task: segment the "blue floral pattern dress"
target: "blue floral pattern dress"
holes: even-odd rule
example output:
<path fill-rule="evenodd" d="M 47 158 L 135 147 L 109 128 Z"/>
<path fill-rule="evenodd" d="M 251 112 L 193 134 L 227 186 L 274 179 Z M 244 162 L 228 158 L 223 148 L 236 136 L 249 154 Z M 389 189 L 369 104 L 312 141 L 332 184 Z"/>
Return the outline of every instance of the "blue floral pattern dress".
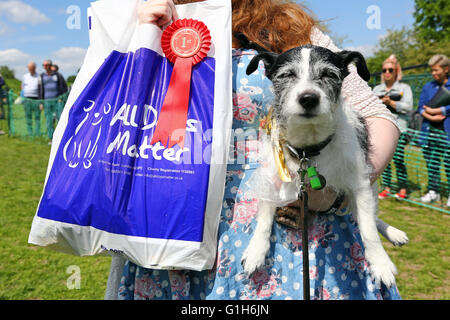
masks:
<path fill-rule="evenodd" d="M 270 81 L 265 77 L 263 64 L 249 77 L 245 72 L 248 64 L 257 51 L 252 50 L 233 50 L 233 95 L 234 115 L 233 128 L 236 134 L 245 132 L 247 138 L 244 143 L 235 142 L 231 148 L 224 199 L 219 227 L 217 260 L 214 269 L 200 272 L 184 270 L 176 271 L 145 269 L 128 261 L 125 265 L 118 293 L 120 299 L 243 299 L 303 299 L 302 272 L 302 233 L 274 223 L 270 243 L 270 250 L 266 258 L 265 266 L 250 278 L 245 275 L 241 263 L 241 257 L 249 242 L 256 225 L 256 217 L 258 206 L 258 199 L 252 198 L 245 183 L 259 165 L 256 159 L 256 134 L 260 121 L 267 113 L 273 98 Z M 377 286 L 370 274 L 368 264 L 364 256 L 364 249 L 358 227 L 351 214 L 343 215 L 317 215 L 309 228 L 310 292 L 312 299 L 401 299 L 397 287 L 386 288 L 383 284 Z"/>

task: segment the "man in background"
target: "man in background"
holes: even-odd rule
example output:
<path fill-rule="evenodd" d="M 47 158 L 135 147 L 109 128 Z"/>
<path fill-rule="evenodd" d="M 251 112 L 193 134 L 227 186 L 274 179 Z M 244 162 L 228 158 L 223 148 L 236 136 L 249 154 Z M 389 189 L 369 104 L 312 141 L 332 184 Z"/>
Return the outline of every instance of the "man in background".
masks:
<path fill-rule="evenodd" d="M 40 125 L 41 111 L 38 104 L 40 85 L 41 85 L 39 76 L 36 71 L 36 66 L 35 62 L 30 62 L 27 67 L 29 72 L 23 76 L 22 84 L 21 88 L 23 92 L 24 100 L 24 109 L 26 118 L 27 126 L 28 136 L 33 136 L 33 117 L 35 124 L 35 129 L 34 136 L 40 136 Z"/>
<path fill-rule="evenodd" d="M 63 79 L 62 84 L 63 82 L 63 88 L 62 86 L 63 93 L 66 93 L 68 90 L 66 82 L 63 77 L 59 72 L 59 68 L 58 65 L 54 64 L 52 66 L 52 70 L 54 74 L 55 74 L 62 79 Z M 60 98 L 57 103 L 56 106 L 56 120 L 59 121 L 62 111 L 64 107 L 64 103 L 65 103 L 64 99 Z"/>
<path fill-rule="evenodd" d="M 47 125 L 47 134 L 51 144 L 51 141 L 53 136 L 54 130 L 53 118 L 56 117 L 56 108 L 58 100 L 58 97 L 67 91 L 67 85 L 63 77 L 60 73 L 54 73 L 52 70 L 52 61 L 48 59 L 44 61 L 43 65 L 45 72 L 41 74 L 40 79 L 42 85 L 40 86 L 41 90 L 40 91 L 39 98 L 45 100 L 43 105 L 40 105 L 41 109 L 43 108 L 46 119 Z"/>

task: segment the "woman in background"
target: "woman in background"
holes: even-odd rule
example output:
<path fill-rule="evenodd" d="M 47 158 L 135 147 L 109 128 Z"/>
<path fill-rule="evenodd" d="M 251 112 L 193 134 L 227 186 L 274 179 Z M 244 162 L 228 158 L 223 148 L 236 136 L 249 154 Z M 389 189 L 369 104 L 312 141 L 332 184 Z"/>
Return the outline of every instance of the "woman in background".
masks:
<path fill-rule="evenodd" d="M 374 94 L 379 97 L 396 118 L 401 131 L 401 135 L 396 150 L 394 158 L 394 162 L 396 169 L 396 173 L 398 184 L 398 191 L 395 195 L 396 198 L 403 199 L 407 198 L 407 188 L 408 184 L 407 171 L 404 159 L 404 153 L 408 138 L 407 134 L 408 124 L 408 115 L 413 109 L 413 96 L 411 88 L 408 84 L 400 82 L 402 78 L 402 74 L 401 67 L 394 55 L 392 55 L 384 61 L 382 65 L 382 83 L 373 89 Z M 386 199 L 391 193 L 391 166 L 390 163 L 382 175 L 382 182 L 384 190 L 378 194 L 379 199 Z"/>

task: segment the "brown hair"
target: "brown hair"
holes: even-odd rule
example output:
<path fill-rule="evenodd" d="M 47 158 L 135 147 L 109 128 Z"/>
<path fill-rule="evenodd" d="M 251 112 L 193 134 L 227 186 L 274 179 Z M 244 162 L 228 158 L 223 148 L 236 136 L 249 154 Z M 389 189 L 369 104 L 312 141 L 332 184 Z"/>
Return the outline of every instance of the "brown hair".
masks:
<path fill-rule="evenodd" d="M 317 22 L 305 12 L 306 8 L 290 1 L 278 0 L 232 0 L 233 13 L 232 20 L 233 34 L 240 32 L 247 36 L 247 38 L 262 47 L 270 51 L 277 52 L 282 52 L 298 46 L 311 43 L 310 37 L 312 28 Z M 233 38 L 233 47 L 239 47 L 241 43 L 235 38 Z"/>
<path fill-rule="evenodd" d="M 279 53 L 298 46 L 311 43 L 310 37 L 312 28 L 316 25 L 316 21 L 310 15 L 306 13 L 307 9 L 291 1 L 283 0 L 232 0 L 232 33 L 243 33 L 249 40 L 270 51 Z M 175 0 L 174 2 L 178 4 L 196 2 L 200 0 Z M 242 45 L 239 40 L 233 37 L 233 47 L 238 48 Z"/>

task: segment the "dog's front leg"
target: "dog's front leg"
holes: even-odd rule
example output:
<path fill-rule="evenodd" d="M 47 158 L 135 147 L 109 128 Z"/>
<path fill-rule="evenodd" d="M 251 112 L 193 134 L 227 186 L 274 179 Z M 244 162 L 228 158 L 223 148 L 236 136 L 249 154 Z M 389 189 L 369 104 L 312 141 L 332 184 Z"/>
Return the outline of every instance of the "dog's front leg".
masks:
<path fill-rule="evenodd" d="M 373 197 L 370 187 L 369 185 L 354 190 L 355 194 L 356 215 L 362 239 L 365 249 L 365 257 L 369 263 L 371 272 L 377 282 L 383 281 L 388 288 L 394 284 L 395 284 L 395 275 L 397 271 L 395 266 L 390 259 L 383 247 L 377 230 L 376 219 L 376 202 Z"/>
<path fill-rule="evenodd" d="M 248 246 L 243 254 L 241 262 L 245 272 L 249 277 L 264 265 L 266 256 L 270 247 L 270 237 L 276 208 L 273 204 L 263 201 L 261 201 L 258 212 L 257 219 L 257 224 L 255 230 Z"/>

